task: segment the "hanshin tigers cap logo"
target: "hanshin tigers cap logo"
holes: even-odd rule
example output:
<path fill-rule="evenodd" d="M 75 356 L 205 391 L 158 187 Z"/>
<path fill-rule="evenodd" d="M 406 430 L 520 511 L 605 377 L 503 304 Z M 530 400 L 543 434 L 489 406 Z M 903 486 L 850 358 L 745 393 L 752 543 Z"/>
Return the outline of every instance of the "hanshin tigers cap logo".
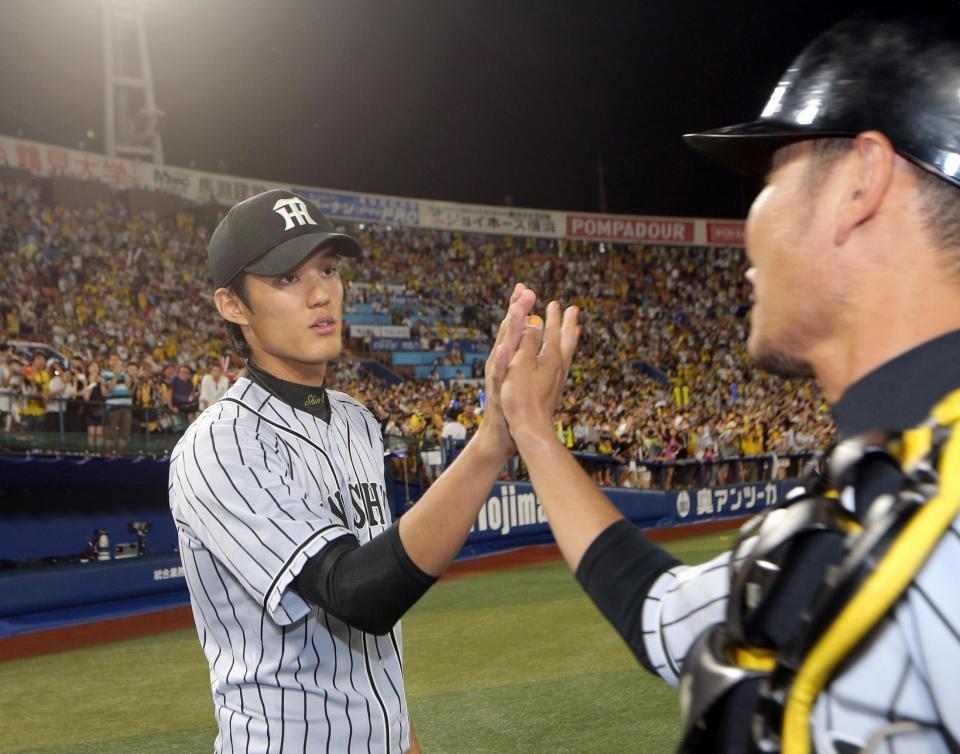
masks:
<path fill-rule="evenodd" d="M 215 288 L 224 287 L 242 271 L 268 276 L 281 275 L 295 268 L 316 249 L 322 246 L 332 246 L 340 256 L 358 257 L 362 254 L 360 244 L 350 236 L 336 232 L 332 224 L 313 203 L 291 192 L 280 190 L 271 190 L 249 198 L 233 206 L 212 234 L 208 248 L 208 261 Z"/>

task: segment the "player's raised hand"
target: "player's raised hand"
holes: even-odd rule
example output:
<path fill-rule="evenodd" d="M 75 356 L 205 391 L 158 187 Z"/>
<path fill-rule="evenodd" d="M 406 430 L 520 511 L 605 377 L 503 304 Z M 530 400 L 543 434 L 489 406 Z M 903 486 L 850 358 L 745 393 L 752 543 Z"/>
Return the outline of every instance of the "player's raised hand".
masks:
<path fill-rule="evenodd" d="M 506 314 L 500 325 L 497 338 L 491 351 L 492 364 L 488 361 L 488 366 L 492 366 L 494 379 L 499 383 L 505 375 L 509 364 L 520 344 L 527 319 L 536 302 L 536 294 L 522 283 L 517 283 L 511 297 Z"/>
<path fill-rule="evenodd" d="M 482 422 L 478 435 L 481 442 L 486 442 L 505 456 L 504 462 L 516 451 L 500 406 L 500 387 L 510 361 L 516 352 L 522 339 L 526 320 L 536 301 L 536 294 L 522 283 L 518 283 L 514 288 L 507 311 L 499 329 L 498 334 L 485 366 L 485 384 L 486 400 Z"/>
<path fill-rule="evenodd" d="M 553 432 L 553 416 L 562 392 L 578 341 L 578 309 L 571 305 L 561 314 L 561 306 L 554 300 L 547 307 L 545 326 L 537 317 L 530 317 L 524 329 L 519 345 L 508 366 L 507 372 L 501 383 L 501 406 L 511 431 L 515 437 L 520 431 L 536 434 Z"/>

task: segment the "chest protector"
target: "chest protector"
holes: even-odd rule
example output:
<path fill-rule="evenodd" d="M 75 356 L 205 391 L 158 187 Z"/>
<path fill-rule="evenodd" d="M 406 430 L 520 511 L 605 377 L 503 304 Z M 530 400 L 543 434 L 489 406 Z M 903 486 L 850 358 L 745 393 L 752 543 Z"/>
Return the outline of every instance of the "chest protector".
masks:
<path fill-rule="evenodd" d="M 854 437 L 836 446 L 819 466 L 806 474 L 804 483 L 779 506 L 751 519 L 743 528 L 729 564 L 730 591 L 725 621 L 704 632 L 692 646 L 683 664 L 680 687 L 684 723 L 683 754 L 732 754 L 757 753 L 810 754 L 809 716 L 818 693 L 827 686 L 840 663 L 865 641 L 900 597 L 960 510 L 960 428 L 960 394 L 958 390 L 938 404 L 926 424 L 904 433 L 880 433 Z"/>

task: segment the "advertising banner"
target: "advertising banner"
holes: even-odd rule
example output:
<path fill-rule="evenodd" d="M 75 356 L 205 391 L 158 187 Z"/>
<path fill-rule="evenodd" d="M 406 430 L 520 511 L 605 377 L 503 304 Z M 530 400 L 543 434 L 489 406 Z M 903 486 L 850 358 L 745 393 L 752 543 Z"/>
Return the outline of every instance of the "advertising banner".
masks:
<path fill-rule="evenodd" d="M 672 506 L 670 516 L 674 525 L 694 522 L 727 516 L 751 515 L 773 506 L 782 499 L 786 491 L 782 483 L 771 481 L 664 493 L 669 496 Z"/>
<path fill-rule="evenodd" d="M 420 225 L 420 204 L 417 200 L 383 196 L 369 195 L 323 189 L 301 187 L 292 187 L 292 191 L 315 203 L 324 214 L 332 218 L 357 221 L 414 226 Z"/>
<path fill-rule="evenodd" d="M 137 164 L 129 160 L 108 157 L 90 152 L 59 147 L 4 136 L 0 136 L 0 165 L 25 170 L 36 176 L 65 176 L 86 180 L 96 180 L 122 190 L 139 186 L 136 174 Z"/>
<path fill-rule="evenodd" d="M 744 244 L 744 223 L 733 221 L 706 221 L 706 231 L 708 243 L 721 245 L 742 247 Z"/>
<path fill-rule="evenodd" d="M 535 210 L 518 208 L 474 205 L 465 205 L 441 202 L 420 201 L 420 224 L 426 227 L 469 233 L 491 233 L 505 235 L 519 235 L 558 238 L 563 234 L 563 213 L 544 210 Z"/>
<path fill-rule="evenodd" d="M 407 325 L 384 325 L 362 324 L 349 324 L 349 333 L 350 337 L 362 337 L 368 334 L 376 338 L 387 338 L 410 339 L 410 327 Z"/>
<path fill-rule="evenodd" d="M 421 344 L 419 340 L 415 339 L 387 338 L 374 338 L 371 342 L 371 351 L 393 352 L 396 351 L 415 352 L 421 350 Z"/>
<path fill-rule="evenodd" d="M 98 181 L 120 190 L 136 188 L 167 193 L 198 203 L 214 202 L 226 207 L 268 189 L 287 189 L 308 198 L 333 219 L 435 229 L 454 232 L 525 236 L 662 245 L 743 246 L 743 223 L 736 220 L 574 213 L 537 209 L 464 204 L 353 192 L 317 187 L 306 187 L 109 157 L 89 151 L 64 148 L 0 135 L 0 165 L 24 170 L 41 177 L 62 176 Z"/>
<path fill-rule="evenodd" d="M 700 489 L 668 491 L 634 490 L 608 488 L 603 491 L 623 515 L 641 528 L 659 528 L 755 514 L 777 503 L 794 483 L 787 481 L 775 482 L 769 481 Z M 473 555 L 538 542 L 553 541 L 539 497 L 528 482 L 501 482 L 494 486 L 468 537 L 464 553 Z"/>
<path fill-rule="evenodd" d="M 392 294 L 404 294 L 407 290 L 405 285 L 397 283 L 379 283 L 351 282 L 349 290 L 362 292 L 371 291 L 386 291 Z"/>
<path fill-rule="evenodd" d="M 633 217 L 606 215 L 567 214 L 566 237 L 577 239 L 617 241 L 623 242 L 668 243 L 692 244 L 695 239 L 695 224 L 693 220 L 678 218 Z"/>
<path fill-rule="evenodd" d="M 144 163 L 139 166 L 140 184 L 144 189 L 176 194 L 190 201 L 201 203 L 213 202 L 226 206 L 230 206 L 249 197 L 268 190 L 287 188 L 283 184 L 184 169 Z"/>

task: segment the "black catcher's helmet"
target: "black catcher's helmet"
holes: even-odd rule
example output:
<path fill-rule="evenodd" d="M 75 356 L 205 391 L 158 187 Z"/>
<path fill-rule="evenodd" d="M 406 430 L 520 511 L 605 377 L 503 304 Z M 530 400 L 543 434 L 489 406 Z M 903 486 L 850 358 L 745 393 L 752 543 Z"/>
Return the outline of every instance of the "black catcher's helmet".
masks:
<path fill-rule="evenodd" d="M 946 1 L 938 4 L 924 3 L 900 10 L 887 8 L 864 12 L 841 22 L 821 34 L 796 58 L 781 78 L 759 118 L 755 121 L 683 136 L 688 145 L 724 165 L 743 173 L 762 175 L 769 167 L 773 151 L 789 143 L 813 137 L 854 136 L 866 130 L 877 130 L 885 134 L 899 154 L 960 188 L 960 4 Z"/>

